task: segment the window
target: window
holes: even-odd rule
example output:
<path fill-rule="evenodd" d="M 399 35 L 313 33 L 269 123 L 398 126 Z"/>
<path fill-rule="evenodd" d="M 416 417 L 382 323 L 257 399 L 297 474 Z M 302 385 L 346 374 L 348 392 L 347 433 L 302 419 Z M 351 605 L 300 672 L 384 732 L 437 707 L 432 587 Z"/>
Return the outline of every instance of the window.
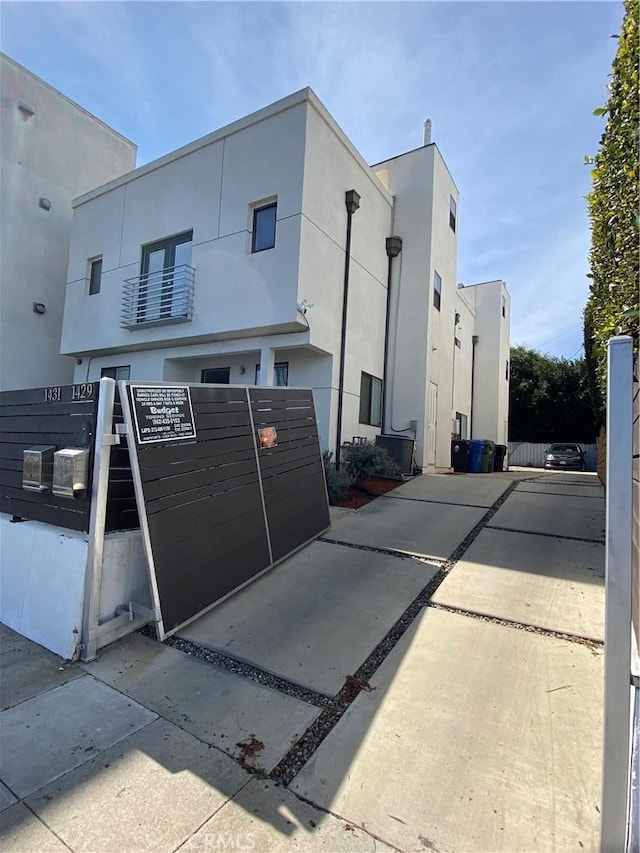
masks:
<path fill-rule="evenodd" d="M 230 380 L 230 367 L 221 367 L 217 368 L 202 369 L 201 373 L 201 383 L 214 384 L 229 384 Z"/>
<path fill-rule="evenodd" d="M 460 440 L 467 438 L 467 416 L 459 412 L 455 412 L 455 418 L 452 425 L 452 438 Z"/>
<path fill-rule="evenodd" d="M 101 369 L 101 378 L 108 377 L 117 380 L 130 380 L 130 365 L 124 365 L 122 366 L 106 367 Z"/>
<path fill-rule="evenodd" d="M 505 378 L 508 382 L 509 378 L 509 362 L 507 359 L 506 363 L 505 374 Z"/>
<path fill-rule="evenodd" d="M 506 299 L 504 295 L 502 297 L 502 317 L 506 317 Z"/>
<path fill-rule="evenodd" d="M 434 274 L 434 298 L 433 303 L 436 309 L 440 311 L 441 305 L 441 299 L 442 281 L 440 276 L 436 271 Z"/>
<path fill-rule="evenodd" d="M 102 265 L 102 257 L 90 261 L 89 291 L 89 295 L 94 295 L 100 292 Z"/>
<path fill-rule="evenodd" d="M 274 383 L 275 387 L 288 387 L 288 378 L 289 362 L 280 362 L 274 364 Z M 260 381 L 260 364 L 256 364 L 255 371 L 255 385 L 259 385 Z"/>
<path fill-rule="evenodd" d="M 185 267 L 191 267 L 192 242 L 194 232 L 191 231 L 144 246 L 142 250 L 141 274 L 137 308 L 137 323 L 181 316 L 185 310 L 185 291 L 182 285 L 186 279 L 184 275 Z"/>
<path fill-rule="evenodd" d="M 382 405 L 382 381 L 362 371 L 361 376 L 360 403 L 359 422 L 363 424 L 367 424 L 378 427 L 381 425 Z"/>
<path fill-rule="evenodd" d="M 455 233 L 456 229 L 456 225 L 457 207 L 455 200 L 450 195 L 450 208 L 449 223 L 451 228 Z"/>
<path fill-rule="evenodd" d="M 253 214 L 252 241 L 252 252 L 254 253 L 270 249 L 275 246 L 277 202 L 268 205 L 254 209 Z"/>

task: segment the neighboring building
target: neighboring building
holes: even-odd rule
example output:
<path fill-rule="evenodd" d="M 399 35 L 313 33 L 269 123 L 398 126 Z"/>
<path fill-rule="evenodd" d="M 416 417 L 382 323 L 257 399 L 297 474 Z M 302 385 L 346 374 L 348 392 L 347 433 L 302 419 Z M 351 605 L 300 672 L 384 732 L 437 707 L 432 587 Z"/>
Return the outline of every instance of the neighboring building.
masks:
<path fill-rule="evenodd" d="M 509 320 L 487 295 L 494 285 L 459 288 L 456 284 L 458 191 L 436 146 L 427 138 L 421 148 L 370 168 L 310 88 L 303 90 L 75 199 L 61 352 L 78 360 L 74 381 L 94 380 L 103 375 L 138 380 L 304 386 L 313 387 L 323 448 L 336 449 L 345 267 L 349 278 L 344 363 L 342 443 L 357 435 L 372 439 L 382 431 L 416 438 L 416 462 L 422 468 L 448 469 L 452 434 L 470 434 L 474 393 L 473 432 L 506 444 L 501 422 L 507 406 L 481 415 L 494 401 L 477 387 L 482 352 L 483 387 L 495 387 L 498 401 L 509 388 L 497 373 L 504 339 L 508 354 Z M 472 379 L 474 334 L 481 338 L 476 347 L 475 384 Z M 351 190 L 352 213 L 347 213 L 346 196 Z M 349 219 L 350 253 L 345 265 Z"/>
<path fill-rule="evenodd" d="M 135 167 L 136 146 L 4 54 L 0 54 L 1 111 L 0 254 L 0 390 L 63 384 L 73 381 L 73 360 L 59 354 L 72 216 L 71 200 L 78 195 Z"/>

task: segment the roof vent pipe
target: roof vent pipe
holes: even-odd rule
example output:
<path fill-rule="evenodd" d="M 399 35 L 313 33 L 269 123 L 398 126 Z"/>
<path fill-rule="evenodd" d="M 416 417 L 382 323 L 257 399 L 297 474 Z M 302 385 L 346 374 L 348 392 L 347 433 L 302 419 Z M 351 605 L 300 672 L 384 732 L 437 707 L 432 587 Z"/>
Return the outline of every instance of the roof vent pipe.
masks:
<path fill-rule="evenodd" d="M 426 146 L 431 143 L 431 136 L 432 124 L 431 119 L 427 119 L 424 123 L 424 140 L 423 145 Z"/>

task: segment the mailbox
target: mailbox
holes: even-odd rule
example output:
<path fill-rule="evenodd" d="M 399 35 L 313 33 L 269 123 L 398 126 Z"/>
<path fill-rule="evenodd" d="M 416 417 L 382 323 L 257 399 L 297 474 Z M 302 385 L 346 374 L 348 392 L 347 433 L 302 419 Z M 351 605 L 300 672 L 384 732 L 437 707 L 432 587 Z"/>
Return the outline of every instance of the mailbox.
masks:
<path fill-rule="evenodd" d="M 52 489 L 55 446 L 43 445 L 37 445 L 23 450 L 23 471 L 22 488 L 29 491 L 45 492 Z"/>
<path fill-rule="evenodd" d="M 54 456 L 53 477 L 53 493 L 59 496 L 72 498 L 83 496 L 88 487 L 89 453 L 89 448 L 66 448 L 55 452 Z"/>

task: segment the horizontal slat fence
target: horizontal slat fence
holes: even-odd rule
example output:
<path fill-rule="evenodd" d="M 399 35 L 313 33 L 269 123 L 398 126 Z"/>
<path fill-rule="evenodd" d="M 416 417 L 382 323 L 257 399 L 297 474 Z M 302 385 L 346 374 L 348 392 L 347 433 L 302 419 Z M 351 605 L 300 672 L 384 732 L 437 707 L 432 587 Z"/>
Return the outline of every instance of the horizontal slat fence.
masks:
<path fill-rule="evenodd" d="M 68 529 L 88 531 L 89 526 L 92 460 L 89 465 L 88 488 L 85 494 L 78 498 L 59 497 L 51 492 L 37 492 L 22 489 L 23 451 L 34 445 L 54 445 L 56 450 L 75 447 L 90 448 L 94 447 L 97 411 L 98 382 L 73 385 L 0 392 L 0 511 L 21 518 L 44 522 Z"/>
<path fill-rule="evenodd" d="M 258 436 L 261 429 L 276 428 L 277 445 L 273 447 L 257 447 L 263 485 L 266 512 L 274 562 L 310 540 L 329 525 L 328 507 L 325 489 L 324 471 L 319 449 L 319 440 L 312 391 L 304 389 L 300 390 L 281 388 L 249 388 L 254 425 Z"/>

